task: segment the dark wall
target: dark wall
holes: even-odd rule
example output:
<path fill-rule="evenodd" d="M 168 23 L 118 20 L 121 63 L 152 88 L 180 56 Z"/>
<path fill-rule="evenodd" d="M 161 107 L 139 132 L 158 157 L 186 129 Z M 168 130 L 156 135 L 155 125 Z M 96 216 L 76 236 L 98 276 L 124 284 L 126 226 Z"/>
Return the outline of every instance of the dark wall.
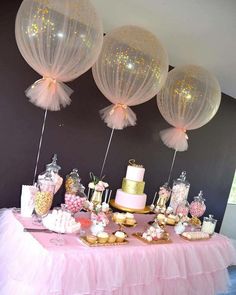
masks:
<path fill-rule="evenodd" d="M 0 172 L 0 207 L 19 206 L 21 184 L 31 184 L 33 175 L 38 143 L 44 111 L 29 103 L 23 91 L 39 77 L 26 63 L 21 56 L 15 43 L 14 26 L 15 16 L 21 1 L 5 1 L 2 5 L 0 21 L 0 120 L 0 132 L 1 136 L 0 155 L 1 159 Z M 97 88 L 89 71 L 69 85 L 74 89 L 71 106 L 59 112 L 50 112 L 48 117 L 42 149 L 39 171 L 44 170 L 44 165 L 49 162 L 53 153 L 58 153 L 59 163 L 62 167 L 61 175 L 66 175 L 73 167 L 78 167 L 84 184 L 88 183 L 90 171 L 99 174 L 110 132 L 99 116 L 99 110 L 109 104 Z M 177 155 L 173 176 L 176 178 L 182 170 L 186 170 L 191 184 L 189 201 L 201 188 L 204 192 L 207 200 L 207 213 L 213 213 L 221 223 L 225 209 L 236 164 L 235 150 L 236 142 L 235 122 L 236 106 L 236 101 L 223 94 L 220 110 L 211 122 L 205 126 L 197 130 L 189 132 L 189 151 Z M 166 181 L 172 158 L 174 152 L 162 144 L 158 135 L 159 131 L 168 126 L 158 111 L 155 99 L 144 104 L 133 108 L 138 118 L 138 125 L 115 132 L 105 172 L 106 178 L 113 190 L 120 187 L 123 176 L 124 177 L 128 159 L 133 158 L 144 164 L 146 171 L 145 177 L 147 193 L 150 201 L 158 187 Z M 56 196 L 55 202 L 60 203 L 63 198 L 63 191 Z"/>

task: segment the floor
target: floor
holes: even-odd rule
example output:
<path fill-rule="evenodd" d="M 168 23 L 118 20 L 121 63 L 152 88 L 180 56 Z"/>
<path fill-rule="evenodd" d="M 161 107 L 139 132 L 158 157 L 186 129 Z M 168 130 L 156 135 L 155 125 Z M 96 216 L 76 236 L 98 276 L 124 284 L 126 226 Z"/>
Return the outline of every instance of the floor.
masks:
<path fill-rule="evenodd" d="M 228 293 L 220 294 L 218 295 L 236 295 L 236 266 L 232 266 L 234 267 L 230 267 L 229 270 L 231 285 Z"/>

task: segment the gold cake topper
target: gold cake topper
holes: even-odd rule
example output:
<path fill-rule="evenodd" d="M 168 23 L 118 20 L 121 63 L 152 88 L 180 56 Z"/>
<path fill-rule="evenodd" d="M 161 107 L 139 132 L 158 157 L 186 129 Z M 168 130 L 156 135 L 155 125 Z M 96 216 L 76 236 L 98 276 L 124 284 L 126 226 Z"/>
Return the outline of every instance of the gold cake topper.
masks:
<path fill-rule="evenodd" d="M 129 163 L 129 165 L 134 167 L 143 168 L 143 165 L 135 163 L 137 161 L 134 159 L 130 159 L 128 163 Z"/>

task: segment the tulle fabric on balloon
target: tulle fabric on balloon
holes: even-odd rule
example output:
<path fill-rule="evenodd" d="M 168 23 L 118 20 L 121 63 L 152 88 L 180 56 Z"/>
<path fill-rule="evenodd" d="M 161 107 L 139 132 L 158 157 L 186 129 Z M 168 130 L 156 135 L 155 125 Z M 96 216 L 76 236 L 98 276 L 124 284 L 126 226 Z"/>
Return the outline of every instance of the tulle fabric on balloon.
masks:
<path fill-rule="evenodd" d="M 157 103 L 161 114 L 168 123 L 175 127 L 161 132 L 161 138 L 165 145 L 178 151 L 185 151 L 188 147 L 187 139 L 184 134 L 183 130 L 193 130 L 201 127 L 210 121 L 215 115 L 220 105 L 221 97 L 221 93 L 219 84 L 217 80 L 213 75 L 203 68 L 195 65 L 185 65 L 187 66 L 177 67 L 169 72 L 165 85 L 161 91 L 157 96 Z"/>
<path fill-rule="evenodd" d="M 131 108 L 127 106 L 123 107 L 118 107 L 115 105 L 111 105 L 99 111 L 102 118 L 109 128 L 120 130 L 128 126 L 135 126 L 137 118 L 135 113 L 133 112 Z"/>
<path fill-rule="evenodd" d="M 108 127 L 116 129 L 122 129 L 128 126 L 134 126 L 136 123 L 136 115 L 129 107 L 141 104 L 149 100 L 156 95 L 164 84 L 167 76 L 168 68 L 168 57 L 166 52 L 157 38 L 151 32 L 139 27 L 130 25 L 121 27 L 116 29 L 105 36 L 102 49 L 97 61 L 94 65 L 92 69 L 94 79 L 99 89 L 104 95 L 113 105 L 106 108 L 101 111 L 101 115 Z"/>
<path fill-rule="evenodd" d="M 179 152 L 186 151 L 188 148 L 188 137 L 186 133 L 182 129 L 174 128 L 170 128 L 163 130 L 160 132 L 160 136 L 164 144 L 168 147 L 176 150 L 177 151 L 181 151 Z"/>
<path fill-rule="evenodd" d="M 47 110 L 56 111 L 70 103 L 70 97 L 72 90 L 61 82 L 68 82 L 74 80 L 88 70 L 95 62 L 101 49 L 103 38 L 103 31 L 101 21 L 89 0 L 51 0 L 47 1 L 43 0 L 24 0 L 21 5 L 17 14 L 15 28 L 16 39 L 19 50 L 26 61 L 30 66 L 44 78 L 33 84 L 25 93 L 35 105 Z"/>
<path fill-rule="evenodd" d="M 53 111 L 58 111 L 61 107 L 65 107 L 70 104 L 71 101 L 70 96 L 73 92 L 73 90 L 64 83 L 48 78 L 46 79 L 41 79 L 33 84 L 33 85 L 26 90 L 26 96 L 29 97 L 30 101 L 31 102 L 37 106 L 41 108 L 46 109 Z"/>

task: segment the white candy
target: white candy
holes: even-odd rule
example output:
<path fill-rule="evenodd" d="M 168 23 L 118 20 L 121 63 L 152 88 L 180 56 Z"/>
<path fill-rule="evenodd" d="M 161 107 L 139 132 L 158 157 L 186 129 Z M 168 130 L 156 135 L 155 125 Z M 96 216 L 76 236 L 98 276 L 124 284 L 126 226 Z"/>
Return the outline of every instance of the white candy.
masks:
<path fill-rule="evenodd" d="M 50 230 L 62 233 L 72 233 L 79 230 L 81 225 L 79 224 L 81 223 L 76 223 L 75 219 L 72 217 L 70 213 L 65 211 L 59 210 L 56 213 L 56 210 L 52 210 L 54 211 L 50 214 L 49 214 L 44 218 L 43 219 L 43 225 Z"/>
<path fill-rule="evenodd" d="M 53 209 L 52 211 L 52 215 L 55 216 L 57 216 L 57 210 Z"/>
<path fill-rule="evenodd" d="M 147 236 L 146 240 L 147 238 L 147 241 L 151 242 L 153 240 L 151 236 Z"/>
<path fill-rule="evenodd" d="M 145 231 L 142 236 L 145 240 L 146 239 L 148 235 L 147 234 Z"/>

